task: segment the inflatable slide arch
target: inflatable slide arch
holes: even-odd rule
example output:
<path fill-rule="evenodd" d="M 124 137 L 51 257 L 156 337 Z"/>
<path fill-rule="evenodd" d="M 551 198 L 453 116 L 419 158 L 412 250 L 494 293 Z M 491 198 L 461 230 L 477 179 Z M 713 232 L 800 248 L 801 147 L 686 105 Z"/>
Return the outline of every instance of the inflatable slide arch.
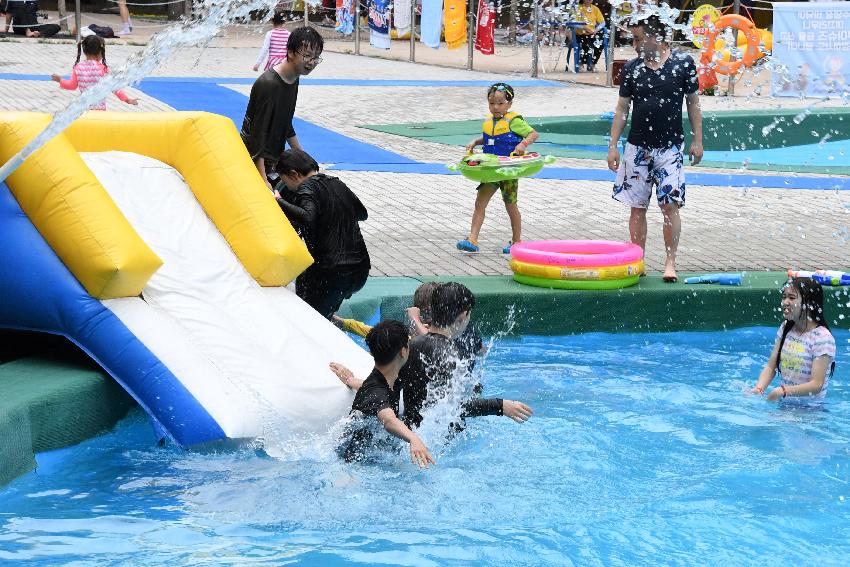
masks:
<path fill-rule="evenodd" d="M 89 354 L 139 402 L 160 434 L 185 447 L 225 439 L 275 438 L 283 442 L 292 437 L 327 432 L 349 409 L 353 394 L 328 370 L 328 361 L 341 360 L 362 376 L 371 371 L 372 359 L 345 335 L 284 287 L 313 262 L 308 252 L 279 209 L 249 158 L 230 119 L 202 112 L 142 113 L 90 112 L 27 159 L 0 187 L 0 327 L 64 335 Z M 4 163 L 49 124 L 50 115 L 35 113 L 0 113 L 0 163 Z"/>

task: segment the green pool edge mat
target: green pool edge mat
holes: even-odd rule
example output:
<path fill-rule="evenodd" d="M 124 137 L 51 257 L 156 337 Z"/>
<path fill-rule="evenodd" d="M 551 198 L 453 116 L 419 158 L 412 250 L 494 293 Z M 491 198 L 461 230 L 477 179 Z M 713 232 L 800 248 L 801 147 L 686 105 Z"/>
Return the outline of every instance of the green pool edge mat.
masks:
<path fill-rule="evenodd" d="M 0 486 L 36 468 L 35 454 L 74 445 L 112 428 L 136 403 L 104 372 L 67 361 L 38 357 L 27 357 L 0 364 L 0 390 L 4 394 L 0 398 Z"/>
<path fill-rule="evenodd" d="M 619 290 L 564 290 L 540 288 L 519 284 L 509 276 L 458 276 L 383 278 L 370 278 L 366 286 L 342 306 L 339 315 L 367 321 L 377 318 L 405 320 L 404 310 L 410 306 L 414 290 L 424 281 L 457 281 L 469 287 L 476 296 L 473 319 L 484 334 L 541 335 L 560 335 L 593 332 L 662 332 L 696 330 L 709 331 L 763 325 L 778 325 L 780 321 L 779 307 L 780 289 L 787 278 L 782 272 L 746 272 L 742 286 L 724 286 L 713 284 L 683 284 L 685 277 L 701 273 L 679 273 L 679 283 L 663 283 L 659 274 L 641 278 L 637 285 Z M 831 327 L 850 329 L 850 287 L 824 287 L 826 312 Z"/>
<path fill-rule="evenodd" d="M 618 290 L 553 290 L 522 285 L 506 276 L 372 277 L 364 288 L 342 306 L 339 315 L 365 321 L 380 319 L 405 319 L 404 310 L 411 305 L 413 292 L 423 281 L 457 281 L 469 287 L 477 296 L 473 319 L 485 335 L 563 335 L 592 332 L 639 332 L 712 331 L 761 325 L 776 326 L 780 321 L 779 307 L 780 289 L 786 278 L 781 272 L 746 273 L 743 286 L 689 285 L 681 283 L 690 274 L 680 273 L 680 283 L 663 283 L 657 274 L 642 278 L 636 286 Z M 0 384 L 3 394 L 0 404 L 0 486 L 36 468 L 35 454 L 73 445 L 111 428 L 136 404 L 106 373 L 74 362 L 32 355 L 0 365 Z M 825 308 L 831 327 L 850 329 L 850 290 L 846 287 L 825 287 Z"/>

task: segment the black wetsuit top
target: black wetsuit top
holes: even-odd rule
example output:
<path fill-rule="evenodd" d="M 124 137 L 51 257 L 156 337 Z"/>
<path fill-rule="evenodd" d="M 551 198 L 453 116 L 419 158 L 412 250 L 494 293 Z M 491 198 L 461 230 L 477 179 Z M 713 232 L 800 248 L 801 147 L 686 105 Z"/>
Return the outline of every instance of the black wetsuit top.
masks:
<path fill-rule="evenodd" d="M 294 192 L 287 189 L 283 182 L 276 187 L 282 195 L 278 202 L 287 217 L 300 233 L 315 261 L 315 268 L 331 269 L 343 266 L 365 266 L 367 270 L 370 262 L 368 252 L 358 223 L 367 220 L 368 212 L 357 196 L 338 178 L 321 173 L 317 173 L 304 181 Z"/>
<path fill-rule="evenodd" d="M 364 416 L 376 416 L 382 409 L 391 408 L 397 416 L 399 415 L 400 387 L 401 383 L 397 380 L 395 384 L 395 389 L 390 388 L 387 379 L 376 367 L 365 380 L 357 392 L 352 405 L 352 414 L 359 412 Z"/>
<path fill-rule="evenodd" d="M 425 406 L 429 391 L 434 392 L 436 397 L 440 397 L 441 391 L 446 393 L 451 384 L 457 365 L 465 363 L 459 352 L 456 342 L 440 334 L 429 333 L 410 340 L 409 346 L 410 350 L 407 364 L 402 368 L 399 378 L 403 382 L 404 420 L 409 427 L 418 427 L 423 419 L 421 413 Z M 472 417 L 488 415 L 502 415 L 502 399 L 494 398 L 488 399 L 475 397 L 464 403 L 461 417 Z"/>

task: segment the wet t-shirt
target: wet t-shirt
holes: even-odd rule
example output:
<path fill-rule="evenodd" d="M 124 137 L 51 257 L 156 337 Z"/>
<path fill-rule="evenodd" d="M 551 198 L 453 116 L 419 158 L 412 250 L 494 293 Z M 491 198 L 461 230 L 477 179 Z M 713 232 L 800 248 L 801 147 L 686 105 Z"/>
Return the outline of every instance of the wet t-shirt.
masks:
<path fill-rule="evenodd" d="M 418 427 L 422 421 L 422 413 L 427 405 L 447 396 L 454 380 L 468 373 L 468 369 L 455 341 L 437 333 L 429 333 L 410 340 L 408 361 L 400 372 L 399 379 L 403 380 L 404 420 L 409 427 Z M 489 399 L 474 397 L 463 403 L 461 417 L 472 417 L 490 415 L 502 415 L 502 399 L 495 398 Z"/>
<path fill-rule="evenodd" d="M 342 181 L 335 177 L 317 173 L 306 180 L 293 192 L 287 189 L 282 181 L 278 186 L 282 198 L 278 202 L 289 220 L 299 231 L 315 261 L 316 268 L 332 269 L 344 266 L 364 266 L 368 269 L 370 260 L 367 248 L 358 223 L 367 220 L 368 212 L 357 196 Z"/>
<path fill-rule="evenodd" d="M 787 386 L 804 384 L 810 381 L 812 377 L 812 364 L 817 357 L 825 355 L 834 360 L 836 353 L 836 347 L 835 340 L 828 328 L 820 326 L 801 334 L 794 329 L 789 332 L 782 346 L 780 361 L 780 371 L 783 383 Z M 821 391 L 811 397 L 815 399 L 824 399 L 828 388 L 829 376 L 828 369 Z M 781 339 L 784 325 L 778 329 L 777 338 Z"/>
<path fill-rule="evenodd" d="M 360 412 L 361 416 L 376 416 L 382 409 L 391 408 L 397 416 L 399 412 L 400 388 L 401 384 L 398 380 L 394 383 L 395 389 L 390 388 L 387 380 L 379 370 L 375 368 L 358 390 L 352 405 L 352 413 Z"/>
<path fill-rule="evenodd" d="M 684 96 L 698 91 L 698 80 L 697 69 L 691 56 L 680 52 L 673 52 L 659 69 L 655 70 L 646 66 L 642 58 L 637 58 L 628 62 L 624 68 L 619 93 L 619 97 L 628 97 L 632 99 L 631 125 L 627 141 L 636 146 L 648 149 L 663 149 L 684 144 L 684 135 L 682 123 L 682 108 Z"/>
<path fill-rule="evenodd" d="M 291 84 L 286 83 L 274 69 L 268 69 L 253 83 L 240 134 L 245 145 L 252 159 L 265 158 L 267 171 L 277 162 L 287 139 L 296 135 L 292 123 L 297 100 L 299 80 Z"/>

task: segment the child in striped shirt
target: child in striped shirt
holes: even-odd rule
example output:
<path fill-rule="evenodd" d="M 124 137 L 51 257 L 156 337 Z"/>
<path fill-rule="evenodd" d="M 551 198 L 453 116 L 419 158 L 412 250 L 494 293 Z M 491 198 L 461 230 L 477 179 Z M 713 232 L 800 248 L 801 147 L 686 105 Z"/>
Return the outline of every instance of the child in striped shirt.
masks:
<path fill-rule="evenodd" d="M 51 75 L 52 80 L 58 82 L 61 88 L 68 90 L 78 89 L 82 93 L 98 83 L 102 77 L 108 73 L 105 57 L 105 41 L 97 35 L 87 35 L 78 44 L 78 55 L 70 79 L 63 79 L 57 74 Z M 137 105 L 139 100 L 127 96 L 121 89 L 113 92 L 119 99 L 128 104 Z M 106 104 L 105 100 L 91 107 L 92 110 L 106 110 Z M 81 54 L 86 54 L 86 59 L 80 62 Z"/>
<path fill-rule="evenodd" d="M 284 26 L 285 20 L 284 12 L 275 12 L 272 19 L 273 29 L 266 33 L 263 46 L 260 51 L 256 62 L 252 69 L 257 72 L 265 60 L 264 71 L 286 59 L 287 51 L 287 44 L 290 33 Z"/>

